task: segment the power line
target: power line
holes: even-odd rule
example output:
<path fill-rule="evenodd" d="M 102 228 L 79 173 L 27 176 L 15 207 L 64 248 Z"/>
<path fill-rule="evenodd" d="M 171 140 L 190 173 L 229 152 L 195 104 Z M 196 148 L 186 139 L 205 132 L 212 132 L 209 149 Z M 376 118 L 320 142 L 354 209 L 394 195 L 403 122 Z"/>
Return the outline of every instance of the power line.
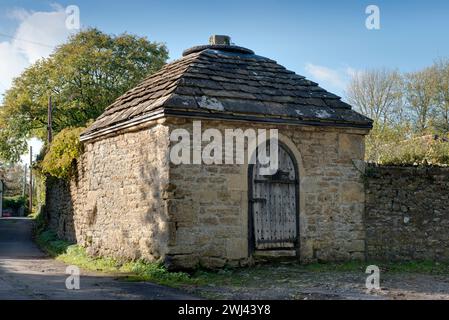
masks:
<path fill-rule="evenodd" d="M 47 44 L 46 44 L 29 40 L 18 38 L 17 37 L 6 34 L 0 33 L 0 36 L 16 40 L 24 42 L 27 42 L 32 44 L 41 46 L 50 48 L 54 48 L 55 47 Z"/>

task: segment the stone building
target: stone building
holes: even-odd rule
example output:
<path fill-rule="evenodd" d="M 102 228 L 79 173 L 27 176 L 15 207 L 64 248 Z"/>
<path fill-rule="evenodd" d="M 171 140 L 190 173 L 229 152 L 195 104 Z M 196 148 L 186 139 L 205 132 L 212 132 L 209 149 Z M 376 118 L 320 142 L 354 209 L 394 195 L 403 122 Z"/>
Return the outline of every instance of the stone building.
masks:
<path fill-rule="evenodd" d="M 171 268 L 220 267 L 227 265 L 245 265 L 255 256 L 285 255 L 298 258 L 301 262 L 363 259 L 365 252 L 365 230 L 363 219 L 365 194 L 361 174 L 354 163 L 364 159 L 364 137 L 372 126 L 372 121 L 354 111 L 337 96 L 324 90 L 315 83 L 248 49 L 232 45 L 227 36 L 212 36 L 209 45 L 194 47 L 185 51 L 182 58 L 171 63 L 116 100 L 81 136 L 86 151 L 78 162 L 78 176 L 58 192 L 68 191 L 70 201 L 48 203 L 49 212 L 71 212 L 52 224 L 62 236 L 79 242 L 93 254 L 128 259 L 162 260 Z M 205 147 L 209 141 L 203 137 L 202 146 L 192 137 L 199 122 L 202 133 L 211 128 L 214 135 L 255 129 L 277 129 L 279 142 L 279 169 L 271 175 L 260 175 L 259 164 L 249 164 L 248 156 L 243 165 L 229 160 L 229 156 L 221 163 L 206 164 L 206 158 L 176 165 L 170 158 L 171 148 L 180 143 L 172 138 L 180 128 L 190 134 L 186 145 L 192 152 L 188 159 L 194 158 L 196 149 Z M 246 139 L 244 145 L 245 155 L 250 144 Z M 241 151 L 233 147 L 233 156 Z"/>

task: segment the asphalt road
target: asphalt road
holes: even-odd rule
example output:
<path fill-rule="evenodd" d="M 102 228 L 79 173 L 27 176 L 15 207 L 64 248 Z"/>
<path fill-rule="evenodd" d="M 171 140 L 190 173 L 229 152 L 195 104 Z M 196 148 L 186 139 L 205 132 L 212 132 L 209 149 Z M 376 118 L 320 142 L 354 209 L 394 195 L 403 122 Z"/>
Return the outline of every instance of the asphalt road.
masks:
<path fill-rule="evenodd" d="M 68 290 L 65 283 L 68 276 L 66 272 L 67 265 L 46 256 L 32 241 L 32 220 L 24 218 L 0 218 L 0 300 L 30 300 L 49 299 L 76 300 L 80 299 L 91 300 L 143 300 L 188 300 L 196 298 L 179 290 L 169 288 L 146 282 L 129 282 L 107 275 L 81 271 L 79 290 Z"/>

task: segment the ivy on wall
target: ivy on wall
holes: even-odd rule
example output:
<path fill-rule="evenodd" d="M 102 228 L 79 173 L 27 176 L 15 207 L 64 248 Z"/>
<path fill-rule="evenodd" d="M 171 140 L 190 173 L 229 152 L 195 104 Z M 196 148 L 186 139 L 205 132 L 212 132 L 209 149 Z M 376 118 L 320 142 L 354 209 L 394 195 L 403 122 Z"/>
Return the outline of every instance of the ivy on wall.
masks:
<path fill-rule="evenodd" d="M 73 175 L 75 168 L 74 163 L 78 157 L 83 153 L 83 146 L 79 139 L 81 132 L 86 129 L 83 127 L 72 128 L 74 127 L 64 129 L 55 136 L 46 153 L 40 165 L 42 173 L 50 175 L 62 179 L 66 179 Z"/>

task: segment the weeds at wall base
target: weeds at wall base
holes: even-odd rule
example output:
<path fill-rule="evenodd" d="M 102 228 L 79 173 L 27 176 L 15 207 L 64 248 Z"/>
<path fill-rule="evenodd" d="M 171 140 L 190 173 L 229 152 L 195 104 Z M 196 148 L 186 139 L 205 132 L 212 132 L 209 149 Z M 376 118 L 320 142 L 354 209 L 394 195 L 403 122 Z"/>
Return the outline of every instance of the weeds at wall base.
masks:
<path fill-rule="evenodd" d="M 36 242 L 39 246 L 42 249 L 55 259 L 63 262 L 69 265 L 75 265 L 82 269 L 95 272 L 103 272 L 121 276 L 130 281 L 149 281 L 172 287 L 179 287 L 183 285 L 193 285 L 200 284 L 200 281 L 192 278 L 189 274 L 181 272 L 168 272 L 165 267 L 158 263 L 151 263 L 143 261 L 132 261 L 123 263 L 111 258 L 107 258 L 103 257 L 99 258 L 90 257 L 84 248 L 79 245 L 69 243 L 58 238 L 54 232 L 47 230 L 40 230 L 36 235 Z"/>

